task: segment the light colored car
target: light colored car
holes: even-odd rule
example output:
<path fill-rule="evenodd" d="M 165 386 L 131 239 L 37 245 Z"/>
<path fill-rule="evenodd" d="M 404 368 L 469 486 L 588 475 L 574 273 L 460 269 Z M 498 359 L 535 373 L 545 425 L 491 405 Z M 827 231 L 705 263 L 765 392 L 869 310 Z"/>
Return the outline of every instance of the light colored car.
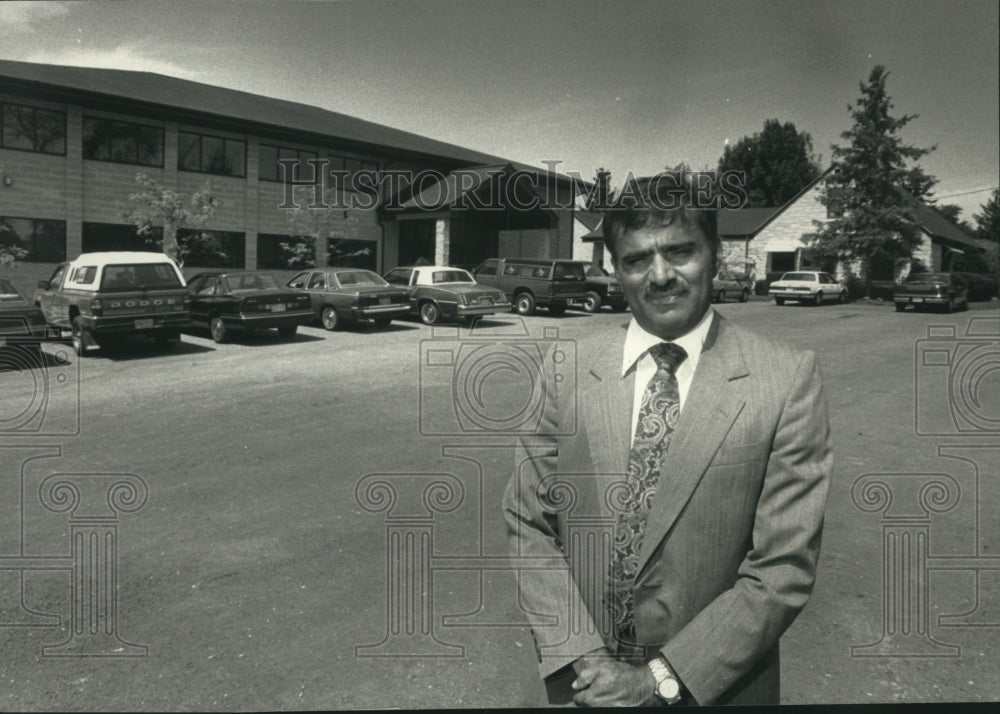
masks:
<path fill-rule="evenodd" d="M 770 285 L 768 293 L 773 296 L 777 305 L 783 305 L 786 300 L 794 300 L 815 305 L 819 305 L 825 302 L 843 303 L 846 299 L 847 293 L 847 288 L 828 273 L 817 271 L 796 271 L 785 273 L 780 279 Z"/>
<path fill-rule="evenodd" d="M 408 290 L 412 313 L 418 315 L 425 324 L 432 325 L 443 319 L 457 319 L 509 311 L 511 306 L 502 290 L 478 284 L 468 271 L 452 266 L 404 266 L 393 268 L 383 276 L 389 284 L 404 287 Z"/>
<path fill-rule="evenodd" d="M 750 288 L 749 281 L 744 277 L 730 271 L 724 270 L 720 270 L 713 279 L 713 289 L 712 298 L 714 302 L 725 302 L 728 297 L 734 297 L 738 298 L 740 302 L 748 302 L 750 294 Z"/>

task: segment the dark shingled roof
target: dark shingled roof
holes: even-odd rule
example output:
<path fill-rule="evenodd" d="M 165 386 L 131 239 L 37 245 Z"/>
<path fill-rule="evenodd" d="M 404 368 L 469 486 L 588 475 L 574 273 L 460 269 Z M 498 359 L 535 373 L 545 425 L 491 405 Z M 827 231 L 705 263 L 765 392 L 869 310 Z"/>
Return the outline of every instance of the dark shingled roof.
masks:
<path fill-rule="evenodd" d="M 915 223 L 931 235 L 959 244 L 986 250 L 991 247 L 990 242 L 968 236 L 963 230 L 929 206 L 918 202 L 914 207 Z"/>
<path fill-rule="evenodd" d="M 183 110 L 284 130 L 300 131 L 323 137 L 365 145 L 376 150 L 381 148 L 427 156 L 458 166 L 509 163 L 505 159 L 321 108 L 148 72 L 53 65 L 0 60 L 0 87 L 6 85 L 8 77 L 41 88 L 57 88 L 61 94 L 83 94 L 110 100 L 127 100 L 161 107 L 166 111 Z M 513 163 L 517 167 L 544 175 L 550 173 L 542 168 Z"/>
<path fill-rule="evenodd" d="M 734 236 L 753 236 L 765 222 L 780 211 L 782 207 L 768 207 L 765 208 L 723 209 L 718 212 L 717 218 L 719 235 L 723 237 Z"/>

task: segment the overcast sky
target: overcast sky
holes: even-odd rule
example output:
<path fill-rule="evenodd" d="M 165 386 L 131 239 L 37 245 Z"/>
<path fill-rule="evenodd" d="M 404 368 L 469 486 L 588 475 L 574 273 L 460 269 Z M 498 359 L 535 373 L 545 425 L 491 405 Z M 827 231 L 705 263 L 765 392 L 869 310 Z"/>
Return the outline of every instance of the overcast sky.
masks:
<path fill-rule="evenodd" d="M 811 135 L 824 166 L 830 161 L 830 147 L 851 124 L 846 108 L 859 97 L 858 85 L 876 64 L 886 64 L 896 114 L 919 114 L 902 135 L 909 144 L 938 147 L 921 164 L 941 181 L 935 191 L 941 202 L 959 204 L 968 220 L 1000 182 L 998 16 L 997 1 L 689 2 L 508 1 L 332 2 L 186 0 L 123 2 L 0 2 L 0 59 L 145 70 L 315 105 L 533 165 L 558 159 L 560 172 L 575 171 L 589 179 L 600 164 L 612 170 L 614 185 L 629 171 L 643 175 L 684 160 L 695 168 L 714 167 L 726 144 L 761 130 L 767 117 L 791 122 Z"/>

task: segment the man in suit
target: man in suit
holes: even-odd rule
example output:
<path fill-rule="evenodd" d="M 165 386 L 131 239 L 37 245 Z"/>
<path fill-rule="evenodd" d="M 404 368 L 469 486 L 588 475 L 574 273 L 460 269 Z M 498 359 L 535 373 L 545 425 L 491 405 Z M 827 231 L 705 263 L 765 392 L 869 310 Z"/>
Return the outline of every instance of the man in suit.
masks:
<path fill-rule="evenodd" d="M 778 640 L 804 606 L 812 590 L 832 461 L 826 406 L 815 356 L 760 336 L 724 319 L 711 307 L 712 279 L 719 265 L 715 212 L 693 205 L 685 183 L 652 178 L 629 183 L 621 193 L 630 200 L 605 213 L 603 235 L 633 315 L 628 327 L 599 334 L 580 342 L 577 381 L 569 391 L 549 390 L 537 435 L 521 440 L 523 450 L 503 500 L 512 553 L 567 566 L 519 572 L 520 606 L 528 615 L 551 703 L 572 700 L 586 706 L 632 704 L 777 704 L 779 699 Z M 604 549 L 572 534 L 573 514 L 598 514 L 616 523 Z M 572 508 L 566 506 L 566 485 L 572 492 Z"/>

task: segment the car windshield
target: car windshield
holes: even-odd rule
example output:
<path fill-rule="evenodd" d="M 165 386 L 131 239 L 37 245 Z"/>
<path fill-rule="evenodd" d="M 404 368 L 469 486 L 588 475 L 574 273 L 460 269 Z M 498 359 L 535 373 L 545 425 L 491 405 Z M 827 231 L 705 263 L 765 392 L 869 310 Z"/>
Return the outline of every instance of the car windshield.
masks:
<path fill-rule="evenodd" d="M 574 263 L 556 263 L 553 270 L 553 280 L 585 280 L 584 266 Z"/>
<path fill-rule="evenodd" d="M 792 273 L 787 273 L 782 276 L 781 280 L 796 281 L 808 281 L 813 282 L 817 279 L 815 275 L 810 273 L 790 272 Z"/>
<path fill-rule="evenodd" d="M 941 273 L 921 273 L 916 275 L 912 275 L 906 279 L 906 284 L 921 284 L 933 282 L 949 282 L 949 275 Z"/>
<path fill-rule="evenodd" d="M 432 284 L 451 283 L 474 283 L 475 281 L 471 275 L 466 270 L 454 269 L 452 270 L 437 270 L 433 272 L 432 279 Z"/>
<path fill-rule="evenodd" d="M 389 284 L 378 275 L 370 271 L 364 270 L 341 272 L 336 273 L 336 279 L 342 287 L 364 285 L 388 286 Z"/>
<path fill-rule="evenodd" d="M 6 304 L 17 303 L 26 303 L 27 301 L 16 289 L 10 281 L 5 279 L 0 279 L 0 303 Z"/>
<path fill-rule="evenodd" d="M 148 264 L 132 264 L 106 265 L 103 271 L 101 286 L 101 291 L 125 291 L 150 288 L 179 288 L 183 287 L 172 264 L 168 263 L 152 263 Z"/>
<path fill-rule="evenodd" d="M 252 273 L 226 276 L 225 281 L 230 292 L 278 289 L 276 282 L 271 274 L 263 273 Z"/>

